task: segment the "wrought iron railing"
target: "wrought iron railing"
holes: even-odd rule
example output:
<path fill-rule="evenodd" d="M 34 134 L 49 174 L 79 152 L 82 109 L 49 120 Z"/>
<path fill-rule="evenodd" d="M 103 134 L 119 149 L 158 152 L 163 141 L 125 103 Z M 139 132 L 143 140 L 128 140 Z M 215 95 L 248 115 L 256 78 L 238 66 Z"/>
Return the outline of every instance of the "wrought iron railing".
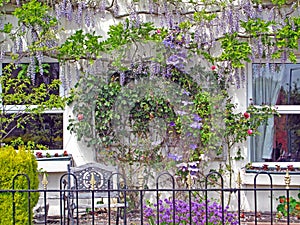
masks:
<path fill-rule="evenodd" d="M 289 200 L 293 194 L 298 193 L 300 189 L 290 187 L 290 178 L 288 171 L 285 177 L 285 187 L 281 188 L 273 187 L 272 175 L 264 171 L 256 173 L 253 183 L 253 187 L 242 188 L 240 177 L 238 177 L 238 183 L 237 188 L 224 188 L 222 176 L 216 172 L 208 174 L 205 179 L 205 188 L 195 188 L 191 185 L 187 185 L 187 188 L 177 188 L 175 184 L 175 178 L 168 173 L 163 173 L 158 176 L 154 188 L 144 189 L 131 189 L 127 188 L 126 181 L 121 174 L 115 173 L 111 174 L 107 182 L 106 189 L 95 188 L 98 181 L 93 174 L 90 177 L 90 189 L 79 189 L 77 179 L 75 175 L 70 173 L 64 174 L 60 180 L 60 188 L 56 190 L 47 190 L 48 181 L 45 175 L 42 180 L 44 190 L 30 190 L 30 181 L 26 175 L 19 174 L 12 180 L 12 190 L 0 190 L 0 194 L 7 193 L 11 194 L 11 203 L 12 209 L 11 224 L 22 224 L 18 219 L 16 212 L 16 206 L 14 200 L 15 193 L 22 193 L 28 196 L 28 218 L 29 224 L 77 224 L 75 225 L 96 224 L 169 224 L 259 224 L 262 220 L 262 213 L 265 217 L 265 224 L 276 224 L 280 218 L 276 209 L 274 193 L 282 193 L 286 199 L 286 214 L 283 215 L 285 224 L 293 224 L 294 220 L 300 222 L 297 216 L 300 216 L 300 207 L 299 210 L 299 215 L 293 211 L 295 206 L 290 204 Z M 39 203 L 44 212 L 38 219 L 36 215 L 32 217 L 30 196 L 34 192 L 39 192 L 42 200 Z M 28 188 L 25 190 L 15 190 L 15 181 L 18 176 L 26 176 L 28 183 Z M 260 187 L 257 183 L 257 178 L 263 174 L 270 180 L 270 185 L 266 187 Z M 221 186 L 216 187 L 209 187 L 209 176 L 219 176 Z M 122 185 L 113 186 L 109 183 L 112 182 L 114 176 L 122 176 Z M 59 208 L 59 215 L 54 216 L 48 214 L 48 208 Z M 254 206 L 246 212 L 243 206 L 245 201 L 252 201 Z M 59 194 L 59 198 L 54 201 L 48 197 L 54 193 Z M 262 212 L 259 206 L 268 204 L 269 210 Z M 234 195 L 228 207 L 227 199 L 229 195 Z M 263 193 L 264 199 L 260 198 L 258 193 Z M 251 214 L 251 220 L 246 217 Z M 162 175 L 165 179 L 161 182 Z M 248 197 L 244 194 L 249 193 Z M 72 181 L 75 185 L 71 185 Z M 165 186 L 162 187 L 163 182 Z"/>

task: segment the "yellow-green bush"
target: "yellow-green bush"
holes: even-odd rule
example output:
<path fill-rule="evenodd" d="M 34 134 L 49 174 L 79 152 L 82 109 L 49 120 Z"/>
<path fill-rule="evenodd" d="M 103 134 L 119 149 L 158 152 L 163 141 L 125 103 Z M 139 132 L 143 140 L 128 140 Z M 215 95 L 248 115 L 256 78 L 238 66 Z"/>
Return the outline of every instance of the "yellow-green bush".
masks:
<path fill-rule="evenodd" d="M 19 151 L 15 151 L 15 149 L 11 147 L 0 147 L 0 190 L 12 190 L 12 181 L 14 177 L 18 174 L 27 174 L 30 180 L 30 189 L 38 189 L 38 185 L 39 181 L 38 177 L 37 164 L 35 157 L 30 151 L 23 148 L 19 148 Z M 28 217 L 28 192 L 20 193 L 22 192 L 18 192 L 14 194 L 15 206 L 15 221 L 17 225 L 24 225 L 29 224 Z M 0 192 L 0 225 L 5 225 L 12 224 L 12 207 L 12 193 Z M 18 176 L 15 180 L 14 190 L 18 190 L 22 189 L 27 190 L 28 186 L 26 178 L 23 176 Z M 32 217 L 32 209 L 37 203 L 39 196 L 39 192 L 30 192 L 30 201 L 31 205 L 30 210 Z"/>

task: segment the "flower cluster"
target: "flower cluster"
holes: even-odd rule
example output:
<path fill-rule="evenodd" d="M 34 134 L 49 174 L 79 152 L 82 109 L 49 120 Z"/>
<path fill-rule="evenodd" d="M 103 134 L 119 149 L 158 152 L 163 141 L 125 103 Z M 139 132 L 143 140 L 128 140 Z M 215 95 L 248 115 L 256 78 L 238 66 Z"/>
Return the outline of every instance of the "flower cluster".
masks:
<path fill-rule="evenodd" d="M 68 152 L 65 150 L 62 154 L 56 153 L 53 155 L 52 155 L 48 152 L 45 153 L 47 154 L 43 154 L 43 152 L 36 152 L 36 154 L 35 154 L 37 158 L 47 158 L 56 157 L 60 157 L 69 156 Z"/>
<path fill-rule="evenodd" d="M 221 205 L 215 202 L 209 203 L 207 206 L 205 202 L 197 201 L 191 201 L 190 203 L 182 200 L 175 200 L 174 202 L 167 199 L 163 200 L 165 201 L 159 200 L 158 204 L 150 204 L 144 207 L 144 215 L 149 225 L 160 224 L 168 225 L 169 224 L 173 224 L 174 220 L 176 224 L 184 224 L 189 225 L 193 224 L 198 225 L 210 224 L 208 225 L 219 224 L 234 225 L 238 224 L 238 219 L 237 214 L 232 213 L 228 211 L 228 207 L 224 207 L 223 210 Z M 175 210 L 175 219 L 174 216 L 174 208 Z M 160 215 L 157 217 L 157 213 Z"/>
<path fill-rule="evenodd" d="M 196 178 L 197 173 L 199 170 L 198 166 L 199 162 L 200 161 L 195 161 L 191 162 L 185 163 L 180 163 L 175 166 L 178 168 L 177 175 L 179 175 L 186 180 L 190 173 L 190 175 L 192 179 L 196 179 L 197 177 Z"/>

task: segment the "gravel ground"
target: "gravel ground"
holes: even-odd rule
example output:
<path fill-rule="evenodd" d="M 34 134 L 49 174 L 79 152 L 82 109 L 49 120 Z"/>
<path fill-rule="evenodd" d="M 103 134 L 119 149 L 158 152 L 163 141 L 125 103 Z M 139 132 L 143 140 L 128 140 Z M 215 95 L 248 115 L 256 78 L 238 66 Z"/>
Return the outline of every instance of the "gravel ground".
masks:
<path fill-rule="evenodd" d="M 94 225 L 108 225 L 108 214 L 106 213 L 96 213 L 94 219 Z M 140 215 L 137 213 L 127 213 L 127 225 L 137 225 L 141 224 L 140 219 Z M 93 224 L 92 219 L 92 215 L 86 215 L 88 214 L 84 215 L 80 215 L 78 224 L 83 225 L 91 225 Z M 47 222 L 46 224 L 60 224 L 60 217 L 49 217 L 47 218 Z M 72 222 L 70 219 L 69 223 L 66 219 L 63 223 L 61 224 L 68 225 L 77 225 L 77 220 L 75 219 L 74 218 Z M 111 212 L 111 224 L 116 224 L 116 212 L 112 211 L 114 212 Z M 34 225 L 43 224 L 45 224 L 45 223 L 42 219 L 39 223 L 37 220 L 34 223 Z M 119 224 L 124 224 L 123 218 L 122 220 L 120 217 Z"/>

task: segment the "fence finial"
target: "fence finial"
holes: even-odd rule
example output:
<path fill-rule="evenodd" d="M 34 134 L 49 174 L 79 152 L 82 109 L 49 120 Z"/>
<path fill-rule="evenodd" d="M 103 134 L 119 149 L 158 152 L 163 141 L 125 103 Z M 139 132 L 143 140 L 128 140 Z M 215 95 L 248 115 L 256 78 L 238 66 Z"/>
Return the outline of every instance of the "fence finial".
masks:
<path fill-rule="evenodd" d="M 94 172 L 92 172 L 91 177 L 90 183 L 91 185 L 91 190 L 94 190 L 95 188 L 96 182 L 94 174 Z"/>
<path fill-rule="evenodd" d="M 291 181 L 291 177 L 289 173 L 289 171 L 287 168 L 286 173 L 286 174 L 284 178 L 286 186 L 286 189 L 289 189 L 289 186 Z"/>
<path fill-rule="evenodd" d="M 48 189 L 47 188 L 48 182 L 46 173 L 43 173 L 43 176 L 42 183 L 44 187 L 44 190 Z"/>

